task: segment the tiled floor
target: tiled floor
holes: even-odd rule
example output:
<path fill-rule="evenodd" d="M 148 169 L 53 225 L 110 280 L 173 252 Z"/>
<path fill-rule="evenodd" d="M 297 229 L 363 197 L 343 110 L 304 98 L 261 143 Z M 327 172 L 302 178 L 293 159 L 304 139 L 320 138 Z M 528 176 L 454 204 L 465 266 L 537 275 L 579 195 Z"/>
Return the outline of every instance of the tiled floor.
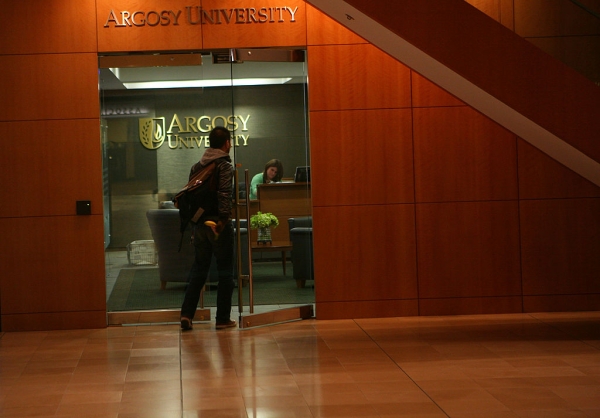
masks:
<path fill-rule="evenodd" d="M 193 331 L 181 333 L 177 325 L 132 326 L 93 330 L 9 333 L 0 334 L 0 417 L 161 417 L 269 417 L 487 417 L 497 418 L 520 417 L 600 417 L 600 312 L 585 313 L 372 319 L 328 321 L 310 320 L 246 330 L 233 329 L 217 331 L 208 323 L 196 323 Z"/>

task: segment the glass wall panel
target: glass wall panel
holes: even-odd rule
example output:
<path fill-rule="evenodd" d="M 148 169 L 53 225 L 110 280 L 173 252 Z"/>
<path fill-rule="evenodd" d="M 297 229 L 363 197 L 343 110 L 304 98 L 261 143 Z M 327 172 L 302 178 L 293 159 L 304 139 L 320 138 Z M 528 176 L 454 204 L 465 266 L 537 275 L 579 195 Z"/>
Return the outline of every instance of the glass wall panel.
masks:
<path fill-rule="evenodd" d="M 190 243 L 189 231 L 182 236 L 179 230 L 179 216 L 170 199 L 187 183 L 190 167 L 198 161 L 208 146 L 208 134 L 214 126 L 226 126 L 232 133 L 234 146 L 231 155 L 238 174 L 239 204 L 231 217 L 241 219 L 240 251 L 243 279 L 234 294 L 232 319 L 237 315 L 237 301 L 242 300 L 241 312 L 249 312 L 250 305 L 274 307 L 314 302 L 312 275 L 299 288 L 295 279 L 288 217 L 310 216 L 310 182 L 293 183 L 297 167 L 309 167 L 306 86 L 306 69 L 303 50 L 301 62 L 243 61 L 236 57 L 237 51 L 203 51 L 192 54 L 100 56 L 100 79 L 105 178 L 105 236 L 108 307 L 109 312 L 174 309 L 181 307 L 189 271 L 193 262 L 193 247 Z M 262 173 L 266 162 L 275 158 L 283 162 L 283 176 L 277 183 L 259 187 L 260 191 L 268 186 L 277 193 L 286 187 L 300 191 L 302 210 L 271 210 L 279 218 L 279 226 L 273 230 L 271 247 L 256 248 L 258 231 L 247 227 L 246 208 L 253 214 L 260 210 L 261 199 L 245 200 L 245 176 Z M 215 305 L 217 276 L 213 267 L 201 303 L 212 311 Z M 251 284 L 248 277 L 251 266 L 257 291 L 253 304 L 249 299 Z M 312 264 L 311 253 L 301 259 Z M 262 201 L 285 199 L 285 194 Z M 271 211 L 267 202 L 263 207 Z"/>

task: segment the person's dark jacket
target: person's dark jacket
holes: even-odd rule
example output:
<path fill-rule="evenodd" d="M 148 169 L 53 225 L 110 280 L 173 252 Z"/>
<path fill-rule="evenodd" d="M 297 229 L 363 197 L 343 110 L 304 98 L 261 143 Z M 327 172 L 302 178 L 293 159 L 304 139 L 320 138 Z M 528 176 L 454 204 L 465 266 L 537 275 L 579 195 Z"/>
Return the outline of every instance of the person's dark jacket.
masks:
<path fill-rule="evenodd" d="M 224 224 L 228 222 L 230 218 L 232 210 L 232 193 L 233 169 L 230 156 L 222 150 L 213 148 L 208 148 L 203 155 L 199 162 L 193 165 L 190 172 L 190 179 L 197 170 L 216 160 L 217 164 L 215 175 L 215 193 L 211 195 L 214 200 L 211 204 L 207 206 L 200 220 L 219 220 Z"/>

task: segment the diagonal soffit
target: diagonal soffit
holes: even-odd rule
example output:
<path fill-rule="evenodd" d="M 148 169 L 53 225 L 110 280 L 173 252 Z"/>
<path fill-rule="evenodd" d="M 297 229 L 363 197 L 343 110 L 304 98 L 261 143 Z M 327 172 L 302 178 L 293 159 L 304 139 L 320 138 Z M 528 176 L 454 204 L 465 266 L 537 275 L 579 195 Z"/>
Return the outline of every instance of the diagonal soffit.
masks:
<path fill-rule="evenodd" d="M 596 85 L 562 63 L 546 54 L 462 0 L 306 0 L 306 1 L 393 57 L 438 85 L 591 182 L 600 186 L 600 90 Z"/>

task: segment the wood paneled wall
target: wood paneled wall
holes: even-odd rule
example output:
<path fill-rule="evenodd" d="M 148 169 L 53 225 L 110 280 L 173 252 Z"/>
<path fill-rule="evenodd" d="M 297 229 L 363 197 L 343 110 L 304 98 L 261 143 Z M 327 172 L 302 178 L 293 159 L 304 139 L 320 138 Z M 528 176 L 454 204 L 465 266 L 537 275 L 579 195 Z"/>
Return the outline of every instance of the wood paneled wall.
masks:
<path fill-rule="evenodd" d="M 343 29 L 309 6 L 308 10 L 310 127 L 313 182 L 315 275 L 318 318 L 349 318 L 365 316 L 477 314 L 564 310 L 600 309 L 597 285 L 592 278 L 600 275 L 600 237 L 599 217 L 600 189 L 569 170 L 438 87 Z M 477 2 L 500 20 L 513 21 L 506 1 Z M 333 34 L 329 39 L 319 36 L 321 29 Z"/>
<path fill-rule="evenodd" d="M 283 23 L 275 33 L 267 26 L 235 25 L 224 31 L 207 32 L 202 26 L 154 27 L 108 31 L 103 27 L 114 4 L 106 1 L 54 0 L 51 7 L 40 7 L 33 2 L 3 1 L 4 24 L 0 28 L 0 92 L 0 134 L 4 151 L 0 157 L 0 182 L 3 194 L 0 209 L 0 265 L 0 314 L 2 331 L 106 327 L 101 165 L 97 63 L 98 52 L 176 50 L 225 47 L 307 46 L 308 58 L 317 318 L 337 318 L 595 309 L 600 307 L 598 280 L 600 269 L 600 190 L 481 115 L 300 0 L 292 0 L 286 5 L 297 8 L 298 21 Z M 486 6 L 508 27 L 512 22 L 512 1 L 496 0 Z M 122 0 L 116 13 L 128 8 L 165 9 L 163 2 Z M 91 200 L 92 216 L 75 216 L 75 200 Z M 211 9 L 222 2 L 203 0 L 197 4 Z M 190 3 L 173 0 L 170 8 L 184 8 Z M 232 0 L 228 7 L 248 5 L 244 0 Z M 273 0 L 264 0 L 263 6 L 280 6 Z"/>
<path fill-rule="evenodd" d="M 3 22 L 0 26 L 0 55 L 23 54 L 23 55 L 38 54 L 96 52 L 96 10 L 93 2 L 77 0 L 53 0 L 42 4 L 34 2 L 27 2 L 15 0 L 3 0 L 2 5 L 2 18 Z M 38 71 L 43 74 L 44 70 Z"/>
<path fill-rule="evenodd" d="M 0 207 L 0 266 L 0 302 L 2 331 L 90 328 L 106 326 L 106 304 L 103 245 L 102 183 L 95 19 L 95 3 L 72 0 L 54 1 L 52 7 L 41 7 L 37 2 L 3 1 L 1 13 L 9 13 L 0 30 L 0 66 L 2 73 L 0 80 L 0 135 L 3 151 L 0 158 L 0 183 L 2 187 L 2 203 Z M 76 200 L 91 200 L 92 216 L 76 216 Z"/>

